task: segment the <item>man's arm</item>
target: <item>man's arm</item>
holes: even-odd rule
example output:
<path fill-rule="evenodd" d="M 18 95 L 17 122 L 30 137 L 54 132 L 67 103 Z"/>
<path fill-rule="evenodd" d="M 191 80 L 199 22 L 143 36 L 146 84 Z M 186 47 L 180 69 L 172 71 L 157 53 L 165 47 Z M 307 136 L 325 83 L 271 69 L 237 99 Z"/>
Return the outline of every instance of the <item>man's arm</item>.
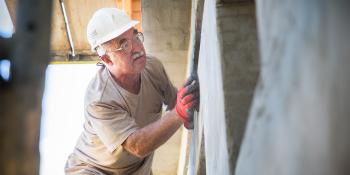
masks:
<path fill-rule="evenodd" d="M 199 87 L 198 80 L 190 77 L 181 89 L 178 91 L 177 96 L 175 108 L 168 112 L 161 118 L 155 122 L 135 131 L 124 141 L 122 145 L 124 149 L 137 156 L 142 158 L 148 155 L 168 140 L 184 122 L 186 129 L 191 129 L 193 125 L 193 111 L 197 108 L 199 101 Z"/>
<path fill-rule="evenodd" d="M 177 130 L 181 126 L 183 122 L 174 109 L 164 114 L 165 115 L 158 120 L 134 132 L 124 141 L 122 145 L 124 149 L 136 156 L 142 158 L 148 155 L 155 150 L 160 146 L 166 142 Z"/>

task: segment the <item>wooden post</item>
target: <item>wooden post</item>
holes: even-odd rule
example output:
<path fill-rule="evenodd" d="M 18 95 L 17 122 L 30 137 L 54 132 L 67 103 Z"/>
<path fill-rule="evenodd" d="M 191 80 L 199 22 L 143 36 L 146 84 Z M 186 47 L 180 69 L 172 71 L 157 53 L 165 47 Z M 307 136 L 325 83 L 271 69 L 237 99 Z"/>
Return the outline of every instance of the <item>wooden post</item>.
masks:
<path fill-rule="evenodd" d="M 12 77 L 9 83 L 5 86 L 0 86 L 0 115 L 1 119 L 0 130 L 0 174 L 12 175 L 19 174 L 35 175 L 39 174 L 39 168 L 40 164 L 39 157 L 39 139 L 41 108 L 41 103 L 45 70 L 49 60 L 50 32 L 52 1 L 48 0 L 18 0 L 17 5 L 16 31 L 12 48 L 13 52 L 10 55 L 10 59 L 13 66 Z"/>

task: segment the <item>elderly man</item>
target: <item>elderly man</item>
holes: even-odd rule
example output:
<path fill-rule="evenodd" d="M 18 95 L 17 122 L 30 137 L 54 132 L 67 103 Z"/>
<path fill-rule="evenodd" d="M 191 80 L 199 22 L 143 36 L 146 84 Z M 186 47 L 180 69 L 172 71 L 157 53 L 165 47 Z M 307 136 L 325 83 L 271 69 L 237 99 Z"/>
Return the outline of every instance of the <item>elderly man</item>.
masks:
<path fill-rule="evenodd" d="M 65 170 L 66 174 L 120 174 L 147 175 L 152 174 L 151 168 L 154 151 L 171 137 L 182 124 L 187 128 L 191 128 L 193 111 L 198 105 L 199 88 L 197 79 L 189 79 L 178 92 L 169 79 L 160 61 L 155 58 L 147 56 L 143 45 L 143 35 L 133 27 L 139 22 L 131 20 L 123 11 L 114 8 L 104 8 L 97 11 L 88 23 L 87 32 L 87 37 L 93 51 L 97 52 L 102 62 L 102 66 L 90 83 L 87 89 L 85 99 L 85 117 L 84 130 L 79 138 L 73 153 L 69 156 Z M 167 105 L 168 111 L 161 117 L 163 104 Z"/>

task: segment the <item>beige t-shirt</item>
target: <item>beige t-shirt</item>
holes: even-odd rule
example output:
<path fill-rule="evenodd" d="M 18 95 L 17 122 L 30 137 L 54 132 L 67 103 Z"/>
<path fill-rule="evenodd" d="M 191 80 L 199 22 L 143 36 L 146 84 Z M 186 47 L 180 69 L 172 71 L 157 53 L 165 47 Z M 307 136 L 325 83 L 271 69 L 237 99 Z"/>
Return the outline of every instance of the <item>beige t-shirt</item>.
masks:
<path fill-rule="evenodd" d="M 84 130 L 79 139 L 75 148 L 74 153 L 79 159 L 110 174 L 134 174 L 146 175 L 151 173 L 151 169 L 153 154 L 141 159 L 127 152 L 121 145 L 126 139 L 131 134 L 136 130 L 157 120 L 161 117 L 162 105 L 167 105 L 169 110 L 175 106 L 176 100 L 176 89 L 170 81 L 161 62 L 157 59 L 152 57 L 147 57 L 146 67 L 141 74 L 141 86 L 139 94 L 134 94 L 129 92 L 118 85 L 113 79 L 107 68 L 101 68 L 97 73 L 88 86 L 85 98 L 85 117 Z"/>

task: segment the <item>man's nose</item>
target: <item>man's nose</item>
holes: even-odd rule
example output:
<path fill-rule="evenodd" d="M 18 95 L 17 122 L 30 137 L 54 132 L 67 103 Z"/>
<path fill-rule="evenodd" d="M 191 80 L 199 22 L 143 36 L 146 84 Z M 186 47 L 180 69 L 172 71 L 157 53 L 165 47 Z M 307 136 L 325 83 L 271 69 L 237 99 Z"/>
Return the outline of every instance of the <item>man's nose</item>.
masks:
<path fill-rule="evenodd" d="M 139 42 L 135 37 L 132 41 L 131 46 L 131 51 L 133 52 L 134 51 L 142 45 L 144 43 Z"/>

